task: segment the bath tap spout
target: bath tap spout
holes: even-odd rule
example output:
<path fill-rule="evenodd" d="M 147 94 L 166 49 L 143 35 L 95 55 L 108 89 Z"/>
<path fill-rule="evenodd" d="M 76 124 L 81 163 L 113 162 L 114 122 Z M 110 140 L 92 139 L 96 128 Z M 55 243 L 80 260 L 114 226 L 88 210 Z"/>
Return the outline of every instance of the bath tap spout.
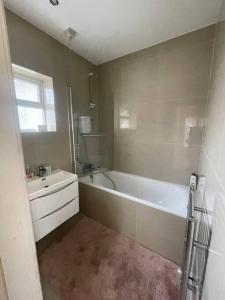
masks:
<path fill-rule="evenodd" d="M 91 181 L 92 184 L 94 180 L 94 176 L 92 172 L 90 175 L 89 173 L 89 177 Z"/>

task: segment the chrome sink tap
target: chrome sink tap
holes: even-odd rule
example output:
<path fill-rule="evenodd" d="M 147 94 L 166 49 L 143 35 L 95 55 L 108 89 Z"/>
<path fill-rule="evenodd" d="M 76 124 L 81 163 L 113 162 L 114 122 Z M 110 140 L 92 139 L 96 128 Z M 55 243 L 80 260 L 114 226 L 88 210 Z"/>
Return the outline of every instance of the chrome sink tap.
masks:
<path fill-rule="evenodd" d="M 47 165 L 42 165 L 38 166 L 38 175 L 39 177 L 43 177 L 51 175 L 51 168 L 52 170 L 51 166 L 46 164 Z"/>
<path fill-rule="evenodd" d="M 45 167 L 44 169 L 44 165 L 39 165 L 38 168 L 37 175 L 40 177 L 44 177 L 46 172 Z"/>

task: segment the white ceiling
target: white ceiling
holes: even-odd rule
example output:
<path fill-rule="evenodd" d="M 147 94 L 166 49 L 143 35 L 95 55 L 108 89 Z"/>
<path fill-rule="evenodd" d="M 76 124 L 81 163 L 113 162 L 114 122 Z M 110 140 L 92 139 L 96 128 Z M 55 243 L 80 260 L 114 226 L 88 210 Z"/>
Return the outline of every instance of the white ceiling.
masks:
<path fill-rule="evenodd" d="M 60 4 L 55 7 L 50 4 L 49 0 L 5 0 L 6 6 L 11 10 L 64 44 L 68 43 L 63 33 L 66 28 L 71 27 L 78 32 L 71 45 L 72 49 L 79 54 L 95 64 L 99 64 L 136 51 L 194 30 L 204 27 L 217 21 L 221 4 L 221 0 L 59 0 Z"/>

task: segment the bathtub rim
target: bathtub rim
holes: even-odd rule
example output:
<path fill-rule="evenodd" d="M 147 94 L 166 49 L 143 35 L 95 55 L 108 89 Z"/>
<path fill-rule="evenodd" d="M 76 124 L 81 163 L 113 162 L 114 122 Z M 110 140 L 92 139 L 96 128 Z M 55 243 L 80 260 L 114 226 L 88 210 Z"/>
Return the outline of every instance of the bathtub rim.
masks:
<path fill-rule="evenodd" d="M 82 179 L 89 176 L 90 175 L 85 175 L 87 176 L 80 177 L 78 180 L 79 183 L 107 192 L 121 197 L 146 206 L 163 211 L 163 212 L 174 215 L 174 216 L 179 217 L 185 219 L 187 218 L 187 210 L 185 215 L 177 213 L 164 207 L 153 203 L 136 197 L 122 192 L 116 191 L 115 190 L 92 183 L 82 181 Z M 135 176 L 137 175 L 130 174 L 128 175 Z M 151 179 L 150 180 L 158 181 L 159 180 Z M 183 186 L 182 185 L 174 184 L 174 185 L 181 186 Z M 168 183 L 173 185 L 173 184 L 173 183 L 166 182 Z M 137 176 L 141 178 L 143 176 Z M 188 186 L 184 186 L 184 184 L 183 187 L 187 187 Z M 129 174 L 127 173 L 122 173 L 125 174 Z M 149 178 L 143 177 L 147 179 Z M 123 172 L 118 172 L 121 173 Z M 164 181 L 159 181 L 162 182 Z"/>
<path fill-rule="evenodd" d="M 130 173 L 127 173 L 125 172 L 112 169 L 108 169 L 100 168 L 99 171 L 97 170 L 85 175 L 79 176 L 77 180 L 82 179 L 89 176 L 89 175 L 93 173 L 93 175 L 102 174 L 100 173 L 115 172 L 120 173 L 124 175 L 128 175 L 132 177 L 136 177 L 140 179 L 144 179 L 142 178 L 156 182 L 158 182 L 164 184 L 174 185 L 180 187 L 182 187 L 188 190 L 189 190 L 189 186 L 188 185 L 180 184 L 173 182 L 171 182 L 163 180 L 152 178 L 147 177 Z"/>

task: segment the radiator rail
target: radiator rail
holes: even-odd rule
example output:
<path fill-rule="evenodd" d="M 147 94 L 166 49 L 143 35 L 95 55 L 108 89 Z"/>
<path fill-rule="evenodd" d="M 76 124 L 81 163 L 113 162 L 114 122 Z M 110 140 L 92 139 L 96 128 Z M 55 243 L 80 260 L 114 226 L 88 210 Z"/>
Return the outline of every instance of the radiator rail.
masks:
<path fill-rule="evenodd" d="M 193 296 L 194 294 L 194 299 L 199 300 L 201 299 L 204 281 L 207 262 L 208 256 L 209 247 L 211 238 L 211 227 L 209 219 L 209 213 L 206 207 L 204 194 L 205 184 L 205 178 L 201 176 L 194 175 L 191 176 L 190 185 L 187 218 L 185 239 L 184 256 L 182 271 L 181 289 L 180 296 L 180 300 L 187 300 L 187 294 L 189 289 Z"/>

